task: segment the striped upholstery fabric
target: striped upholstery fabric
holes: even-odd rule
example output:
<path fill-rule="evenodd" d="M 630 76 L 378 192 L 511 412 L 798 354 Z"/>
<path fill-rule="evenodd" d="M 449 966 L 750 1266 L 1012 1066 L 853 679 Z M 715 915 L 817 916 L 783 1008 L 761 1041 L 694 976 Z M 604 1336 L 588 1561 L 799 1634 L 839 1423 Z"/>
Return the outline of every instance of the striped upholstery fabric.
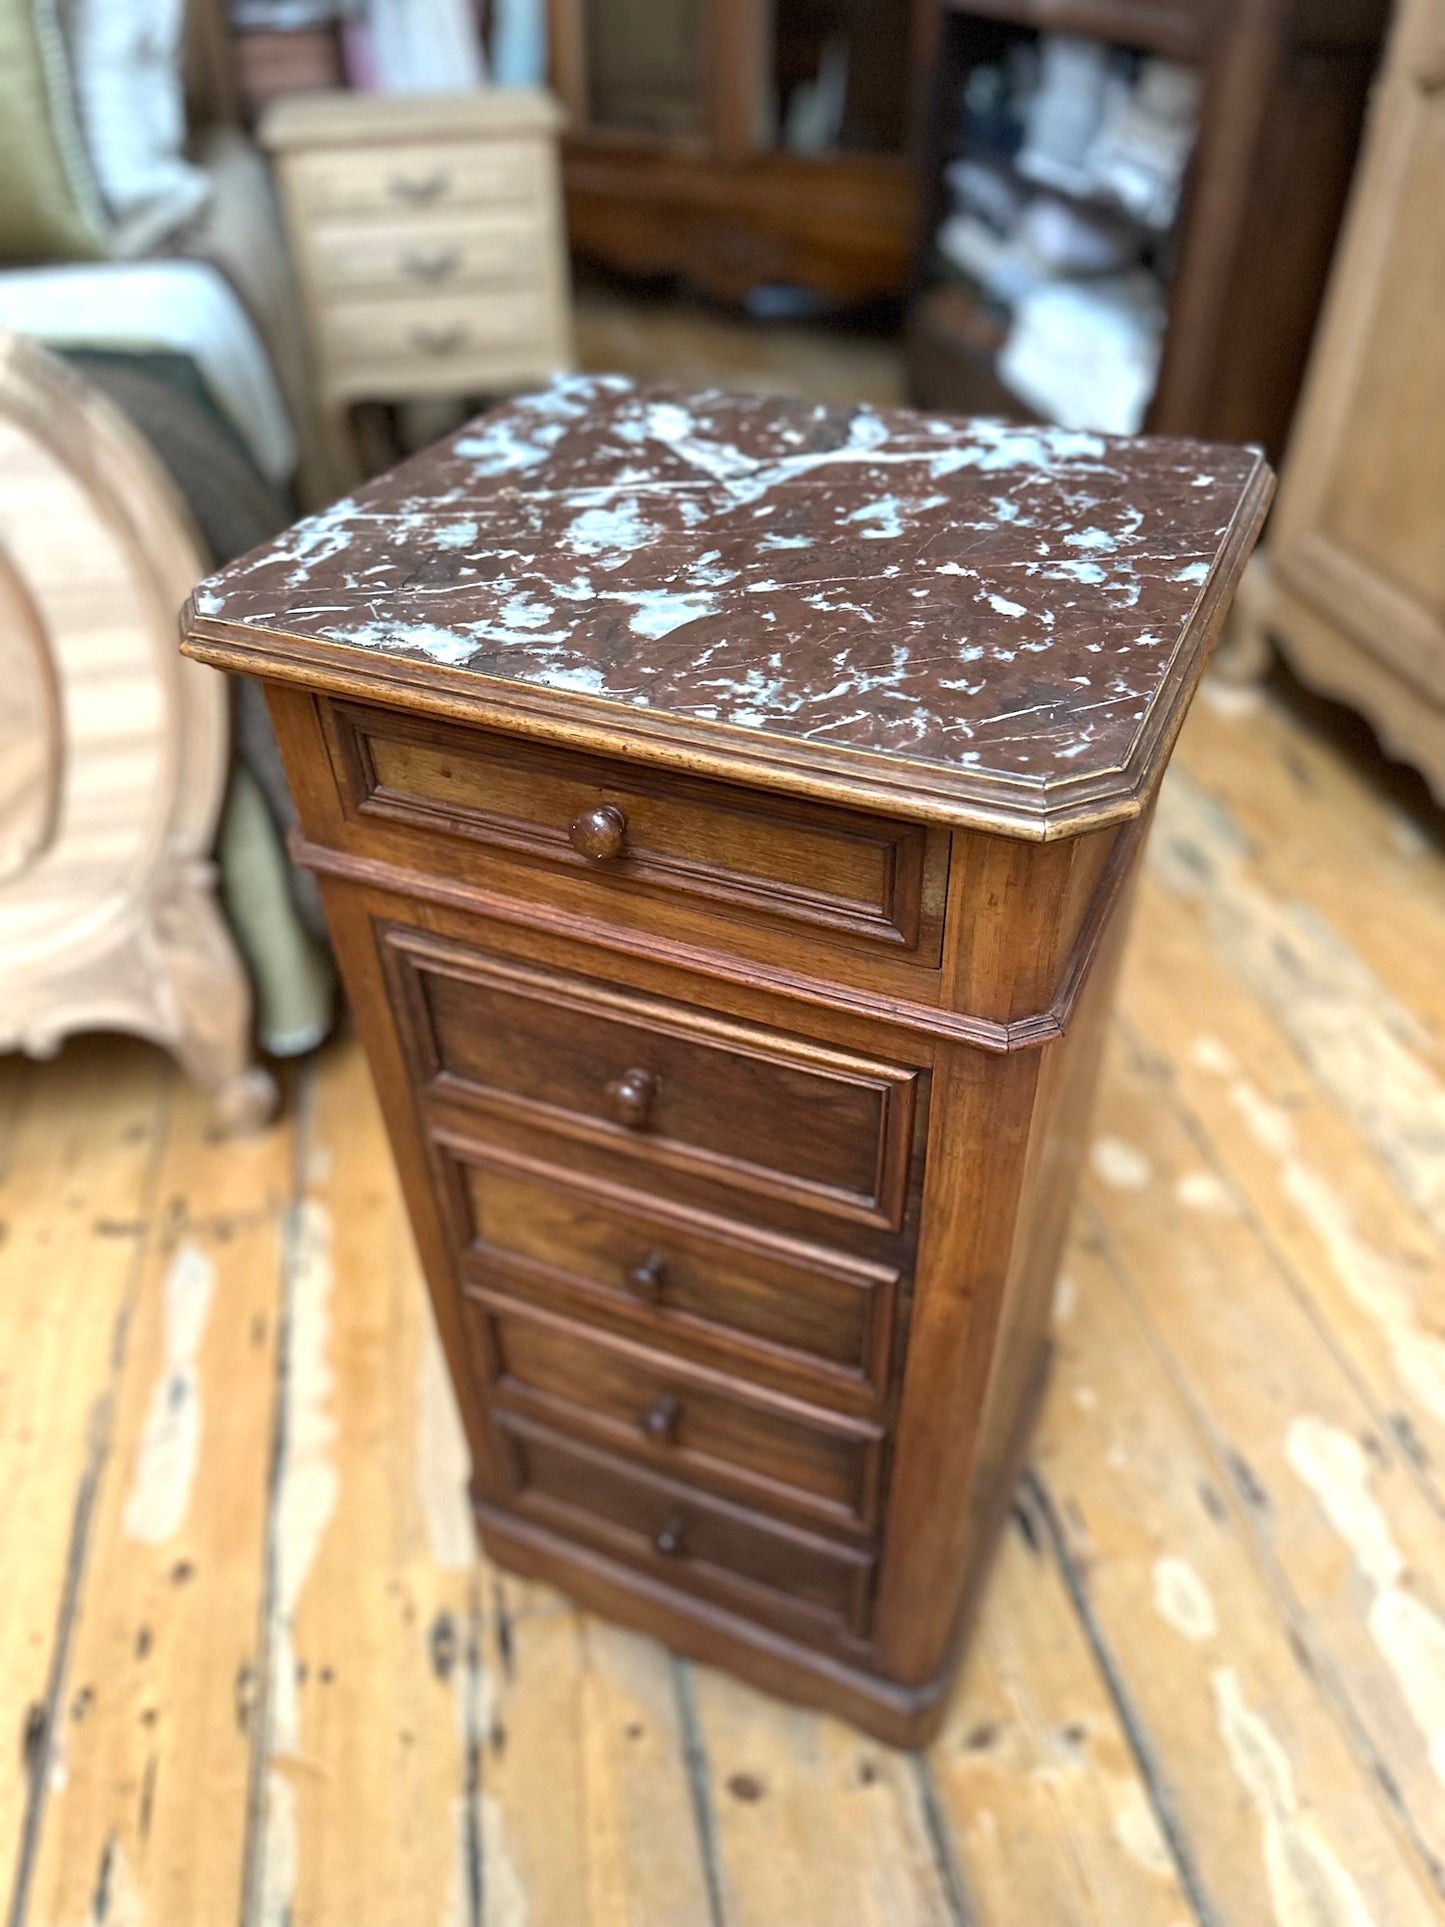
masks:
<path fill-rule="evenodd" d="M 118 230 L 118 251 L 130 254 L 146 251 L 200 212 L 209 192 L 205 174 L 184 158 L 185 114 L 181 64 L 184 0 L 71 0 L 68 23 L 75 88 L 90 158 L 105 204 Z"/>

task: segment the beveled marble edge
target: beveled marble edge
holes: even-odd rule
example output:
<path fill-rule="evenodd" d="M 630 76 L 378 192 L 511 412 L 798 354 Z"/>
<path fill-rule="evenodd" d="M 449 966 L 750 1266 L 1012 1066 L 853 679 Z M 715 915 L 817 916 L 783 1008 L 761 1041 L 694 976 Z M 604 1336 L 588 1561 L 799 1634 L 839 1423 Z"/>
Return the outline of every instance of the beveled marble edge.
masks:
<path fill-rule="evenodd" d="M 210 666 L 614 756 L 847 807 L 866 804 L 905 818 L 1048 841 L 1124 822 L 1140 813 L 1183 720 L 1273 496 L 1275 477 L 1259 451 L 1213 569 L 1189 615 L 1123 764 L 1063 778 L 1035 779 L 910 759 L 902 755 L 830 745 L 546 688 L 369 651 L 364 664 L 344 645 L 199 615 L 189 599 L 180 617 L 182 653 Z"/>

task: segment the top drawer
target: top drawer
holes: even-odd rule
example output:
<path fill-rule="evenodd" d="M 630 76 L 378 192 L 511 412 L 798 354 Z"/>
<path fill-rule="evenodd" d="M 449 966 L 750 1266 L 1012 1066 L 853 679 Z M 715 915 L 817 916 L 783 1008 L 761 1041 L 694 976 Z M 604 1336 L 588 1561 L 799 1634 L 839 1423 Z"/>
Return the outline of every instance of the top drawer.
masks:
<path fill-rule="evenodd" d="M 291 158 L 287 171 L 307 209 L 315 215 L 365 211 L 434 210 L 518 203 L 537 197 L 545 148 L 526 142 L 481 141 L 465 143 L 401 144 L 308 153 Z"/>
<path fill-rule="evenodd" d="M 886 947 L 908 962 L 938 965 L 946 847 L 922 827 L 789 800 L 344 703 L 327 704 L 326 730 L 343 810 L 357 824 L 393 825 L 420 833 L 406 859 L 456 875 L 465 868 L 457 849 L 433 844 L 437 833 L 545 862 L 579 881 L 605 917 L 609 902 L 640 892 L 686 895 L 735 912 Z"/>

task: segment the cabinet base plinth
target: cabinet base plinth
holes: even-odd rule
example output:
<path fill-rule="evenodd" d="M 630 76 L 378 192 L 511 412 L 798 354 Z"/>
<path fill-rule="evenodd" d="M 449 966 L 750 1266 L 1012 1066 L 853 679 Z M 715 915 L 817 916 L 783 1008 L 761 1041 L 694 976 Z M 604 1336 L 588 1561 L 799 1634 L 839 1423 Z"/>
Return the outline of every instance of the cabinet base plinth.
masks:
<path fill-rule="evenodd" d="M 901 1687 L 707 1601 L 660 1584 L 616 1560 L 480 1502 L 475 1509 L 485 1551 L 496 1564 L 527 1578 L 554 1585 L 587 1610 L 655 1637 L 677 1654 L 725 1669 L 778 1696 L 842 1718 L 890 1746 L 913 1749 L 931 1740 L 939 1725 L 953 1669 L 952 1660 L 921 1687 Z"/>

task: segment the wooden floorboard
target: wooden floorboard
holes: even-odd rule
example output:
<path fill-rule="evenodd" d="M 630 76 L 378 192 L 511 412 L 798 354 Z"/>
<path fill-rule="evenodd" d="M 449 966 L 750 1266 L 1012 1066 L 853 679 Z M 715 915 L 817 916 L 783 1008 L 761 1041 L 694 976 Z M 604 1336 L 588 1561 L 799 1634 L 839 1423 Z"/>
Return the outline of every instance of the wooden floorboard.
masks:
<path fill-rule="evenodd" d="M 13 1127 L 0 1204 L 0 1502 L 3 1506 L 4 1577 L 0 1616 L 0 1887 L 16 1918 L 23 1909 L 47 1790 L 64 1771 L 65 1722 L 60 1697 L 82 1585 L 91 1582 L 87 1556 L 97 1490 L 110 1446 L 116 1396 L 147 1229 L 158 1211 L 156 1183 L 172 1086 L 157 1055 L 143 1047 L 107 1039 L 74 1044 L 52 1063 L 32 1069 L 26 1099 Z"/>
<path fill-rule="evenodd" d="M 855 1923 L 1388 1923 L 1445 1918 L 1445 1279 L 1435 1205 L 1438 1018 L 1431 974 L 1378 938 L 1393 893 L 1418 945 L 1445 928 L 1445 857 L 1277 697 L 1207 707 L 1186 735 L 1137 915 L 1083 1194 L 1055 1310 L 1059 1357 L 1033 1456 L 938 1743 L 909 1758 L 703 1670 L 478 1561 L 462 1495 L 464 1453 L 375 1106 L 355 1042 L 333 1043 L 294 1090 L 287 1122 L 245 1148 L 208 1144 L 197 1100 L 145 1045 L 80 1043 L 51 1065 L 1 1067 L 0 1458 L 10 1548 L 0 1663 L 12 1747 L 0 1759 L 0 1860 L 15 1927 L 90 1921 L 320 1923 Z M 1365 900 L 1367 930 L 1325 858 L 1333 845 L 1366 862 L 1366 830 L 1386 852 Z M 1291 816 L 1294 865 L 1270 860 L 1252 768 Z"/>
<path fill-rule="evenodd" d="M 494 1596 L 481 1785 L 482 1919 L 493 1927 L 519 1920 L 583 1921 L 613 1927 L 641 1920 L 675 1927 L 711 1920 L 713 1871 L 695 1796 L 679 1664 L 653 1642 L 559 1606 L 507 1615 L 504 1591 Z"/>
<path fill-rule="evenodd" d="M 11 1547 L 0 1659 L 10 1749 L 0 1756 L 0 1859 L 14 1927 L 133 1922 L 558 1924 L 818 1922 L 1378 1925 L 1445 1919 L 1445 1293 L 1438 1214 L 1438 1002 L 1430 975 L 1378 937 L 1393 900 L 1419 946 L 1445 927 L 1445 856 L 1277 695 L 1205 707 L 1186 733 L 1139 906 L 1080 1209 L 1057 1297 L 1058 1360 L 1033 1455 L 938 1742 L 911 1759 L 684 1662 L 478 1560 L 462 1493 L 465 1455 L 363 1061 L 350 1039 L 330 1046 L 293 1089 L 287 1122 L 244 1148 L 208 1143 L 196 1100 L 146 1047 L 101 1039 L 46 1065 L 0 1067 L 0 1149 L 8 1234 L 0 1248 L 0 1462 Z M 1290 824 L 1292 864 L 1272 859 L 1253 769 Z M 1330 867 L 1331 849 L 1367 865 L 1366 837 L 1391 853 L 1358 894 Z"/>
<path fill-rule="evenodd" d="M 1439 1501 L 1439 1467 L 1445 1464 L 1445 1328 L 1440 1299 L 1441 1246 L 1431 1226 L 1403 1195 L 1355 1122 L 1341 1111 L 1295 1052 L 1279 1020 L 1250 996 L 1222 959 L 1201 942 L 1188 910 L 1152 879 L 1146 879 L 1124 979 L 1121 1021 L 1136 1044 L 1144 1038 L 1216 1181 L 1197 1178 L 1189 1189 L 1203 1208 L 1228 1188 L 1274 1250 L 1294 1290 L 1371 1405 L 1378 1425 L 1391 1432 Z M 1187 980 L 1191 995 L 1181 998 L 1175 986 Z"/>
<path fill-rule="evenodd" d="M 283 1241 L 292 1188 L 292 1131 L 287 1124 L 247 1144 L 218 1143 L 208 1138 L 206 1101 L 177 1084 L 114 1400 L 110 1447 L 100 1473 L 75 1620 L 57 1693 L 60 1716 L 38 1832 L 30 1901 L 32 1919 L 84 1920 L 101 1894 L 117 1919 L 234 1920 L 242 1889 L 262 1592 Z"/>
<path fill-rule="evenodd" d="M 321 1056 L 302 1149 L 300 1195 L 288 1259 L 261 1677 L 260 1759 L 244 1917 L 247 1927 L 288 1927 L 332 1918 L 359 1927 L 404 1921 L 466 1921 L 473 1906 L 473 1869 L 481 1830 L 472 1771 L 482 1707 L 480 1578 L 464 1495 L 465 1457 L 382 1130 L 360 1051 L 346 1042 Z"/>
<path fill-rule="evenodd" d="M 1205 686 L 1167 784 L 1136 916 L 1084 1188 L 1055 1304 L 1057 1358 L 1032 1455 L 937 1742 L 906 1757 L 681 1660 L 479 1560 L 464 1498 L 465 1454 L 364 1062 L 344 1036 L 293 1081 L 284 1122 L 245 1147 L 208 1142 L 197 1101 L 155 1051 L 116 1039 L 73 1043 L 52 1063 L 0 1062 L 0 1474 L 5 1554 L 0 1616 L 0 1898 L 10 1927 L 432 1927 L 1257 1927 L 1413 1927 L 1445 1915 L 1445 824 L 1282 684 L 1248 692 Z M 824 368 L 808 330 L 757 339 L 707 314 L 652 327 L 600 292 L 583 305 L 587 355 L 642 375 L 887 395 L 893 364 L 866 338 Z"/>
<path fill-rule="evenodd" d="M 1306 1656 L 1319 1692 L 1379 1781 L 1390 1780 L 1392 1805 L 1426 1872 L 1445 1899 L 1445 1792 L 1431 1759 L 1441 1757 L 1439 1655 L 1445 1655 L 1445 1539 L 1438 1514 L 1393 1439 L 1381 1428 L 1246 1214 L 1196 1181 L 1208 1169 L 1157 1083 L 1125 1047 L 1117 1052 L 1099 1112 L 1095 1167 L 1085 1188 L 1083 1224 L 1094 1229 L 1155 1357 L 1209 1446 L 1216 1473 L 1231 1482 L 1279 1616 Z"/>
<path fill-rule="evenodd" d="M 1121 1927 L 1173 1927 L 1191 1914 L 1186 1882 L 1159 1810 L 1158 1793 L 1138 1755 L 1075 1604 L 1033 1480 L 1021 1490 L 990 1581 L 987 1610 L 963 1666 L 943 1730 L 929 1753 L 929 1765 L 975 1919 L 992 1927 L 1028 1920 L 1059 1925 L 1109 1922 Z"/>
<path fill-rule="evenodd" d="M 1078 1296 L 1060 1331 L 1055 1382 L 1042 1419 L 1035 1461 L 1041 1492 L 1091 1636 L 1131 1728 L 1199 1913 L 1207 1921 L 1425 1922 L 1439 1917 L 1406 1829 L 1338 1715 L 1328 1685 L 1311 1668 L 1258 1546 L 1234 1466 L 1213 1447 L 1175 1387 L 1115 1266 L 1086 1233 L 1071 1253 L 1069 1275 Z"/>
<path fill-rule="evenodd" d="M 878 1746 L 837 1721 L 798 1711 L 707 1668 L 696 1668 L 693 1678 L 702 1772 L 714 1823 L 721 1917 L 737 1927 L 769 1927 L 786 1920 L 850 1921 L 860 1927 L 888 1927 L 899 1921 L 945 1927 L 959 1915 L 932 1831 L 925 1783 L 908 1757 Z"/>

